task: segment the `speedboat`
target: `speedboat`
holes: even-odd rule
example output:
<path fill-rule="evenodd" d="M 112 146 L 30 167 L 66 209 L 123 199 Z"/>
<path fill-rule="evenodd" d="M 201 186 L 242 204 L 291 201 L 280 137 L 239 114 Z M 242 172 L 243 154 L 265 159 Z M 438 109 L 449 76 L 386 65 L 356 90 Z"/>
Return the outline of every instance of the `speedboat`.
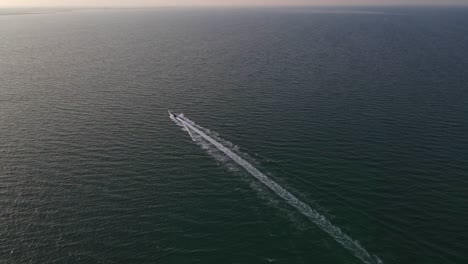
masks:
<path fill-rule="evenodd" d="M 172 118 L 176 119 L 178 116 L 179 115 L 174 112 L 170 110 L 168 110 L 169 116 Z"/>

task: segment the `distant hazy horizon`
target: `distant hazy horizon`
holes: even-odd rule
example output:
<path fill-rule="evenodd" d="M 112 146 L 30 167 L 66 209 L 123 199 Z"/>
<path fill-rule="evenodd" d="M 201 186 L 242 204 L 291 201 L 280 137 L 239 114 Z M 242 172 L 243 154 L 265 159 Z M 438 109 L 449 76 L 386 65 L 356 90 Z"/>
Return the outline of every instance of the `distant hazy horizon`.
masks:
<path fill-rule="evenodd" d="M 0 8 L 11 7 L 100 7 L 149 7 L 172 6 L 376 6 L 399 5 L 468 5 L 468 1 L 464 0 L 384 0 L 382 1 L 370 0 L 293 0 L 289 1 L 285 0 L 240 0 L 236 1 L 230 0 L 223 0 L 219 1 L 211 0 L 187 0 L 189 1 L 179 0 L 172 1 L 164 0 L 119 0 L 115 1 L 109 0 L 70 0 L 66 1 L 52 0 L 39 0 L 35 1 L 29 0 L 0 0 Z"/>

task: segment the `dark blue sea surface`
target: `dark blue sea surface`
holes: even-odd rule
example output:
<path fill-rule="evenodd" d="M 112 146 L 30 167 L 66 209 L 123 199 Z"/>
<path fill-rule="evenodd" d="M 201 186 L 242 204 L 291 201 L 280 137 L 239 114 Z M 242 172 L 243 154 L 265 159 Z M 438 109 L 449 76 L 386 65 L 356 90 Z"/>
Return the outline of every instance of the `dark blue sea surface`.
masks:
<path fill-rule="evenodd" d="M 276 182 L 387 264 L 439 263 L 468 263 L 468 8 L 363 8 L 356 9 L 294 8 L 213 9 L 205 8 L 118 9 L 25 12 L 8 10 L 0 12 L 0 263 L 363 263 L 355 254 L 228 158 L 208 147 L 197 143 L 168 117 L 167 109 L 183 113 Z"/>

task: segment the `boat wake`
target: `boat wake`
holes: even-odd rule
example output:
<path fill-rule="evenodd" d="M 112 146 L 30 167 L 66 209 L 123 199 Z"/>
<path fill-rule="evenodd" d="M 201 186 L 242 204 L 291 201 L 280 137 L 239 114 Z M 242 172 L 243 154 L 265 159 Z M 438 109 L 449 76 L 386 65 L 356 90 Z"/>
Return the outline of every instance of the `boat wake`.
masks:
<path fill-rule="evenodd" d="M 170 111 L 170 118 L 180 126 L 184 128 L 195 142 L 202 145 L 204 149 L 208 149 L 207 143 L 209 143 L 247 171 L 251 175 L 305 216 L 330 236 L 341 245 L 352 253 L 364 263 L 369 264 L 379 264 L 383 263 L 377 256 L 369 254 L 360 244 L 360 243 L 341 231 L 341 229 L 333 224 L 325 217 L 305 203 L 300 200 L 277 183 L 258 170 L 250 163 L 237 154 L 227 146 L 223 145 L 220 141 L 211 136 L 209 130 L 197 125 L 182 114 L 175 114 Z M 206 141 L 201 142 L 200 140 Z"/>

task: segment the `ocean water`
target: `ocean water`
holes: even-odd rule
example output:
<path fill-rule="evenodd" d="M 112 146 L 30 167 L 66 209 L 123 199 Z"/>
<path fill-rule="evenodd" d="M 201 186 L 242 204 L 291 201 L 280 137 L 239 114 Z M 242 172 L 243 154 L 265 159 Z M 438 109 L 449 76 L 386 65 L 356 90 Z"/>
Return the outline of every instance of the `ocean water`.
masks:
<path fill-rule="evenodd" d="M 394 8 L 326 9 L 322 8 L 206 9 L 160 9 L 94 10 L 4 10 L 0 12 L 0 263 L 377 263 L 377 257 L 384 263 L 468 263 L 468 8 Z M 298 206 L 261 181 L 237 161 L 192 130 L 192 136 L 167 116 L 168 109 L 183 113 L 201 131 L 231 151 L 306 206 Z M 338 241 L 343 233 L 375 259 L 358 258 L 357 247 L 348 248 Z M 342 233 L 328 232 L 326 226 L 303 214 L 307 206 Z"/>

